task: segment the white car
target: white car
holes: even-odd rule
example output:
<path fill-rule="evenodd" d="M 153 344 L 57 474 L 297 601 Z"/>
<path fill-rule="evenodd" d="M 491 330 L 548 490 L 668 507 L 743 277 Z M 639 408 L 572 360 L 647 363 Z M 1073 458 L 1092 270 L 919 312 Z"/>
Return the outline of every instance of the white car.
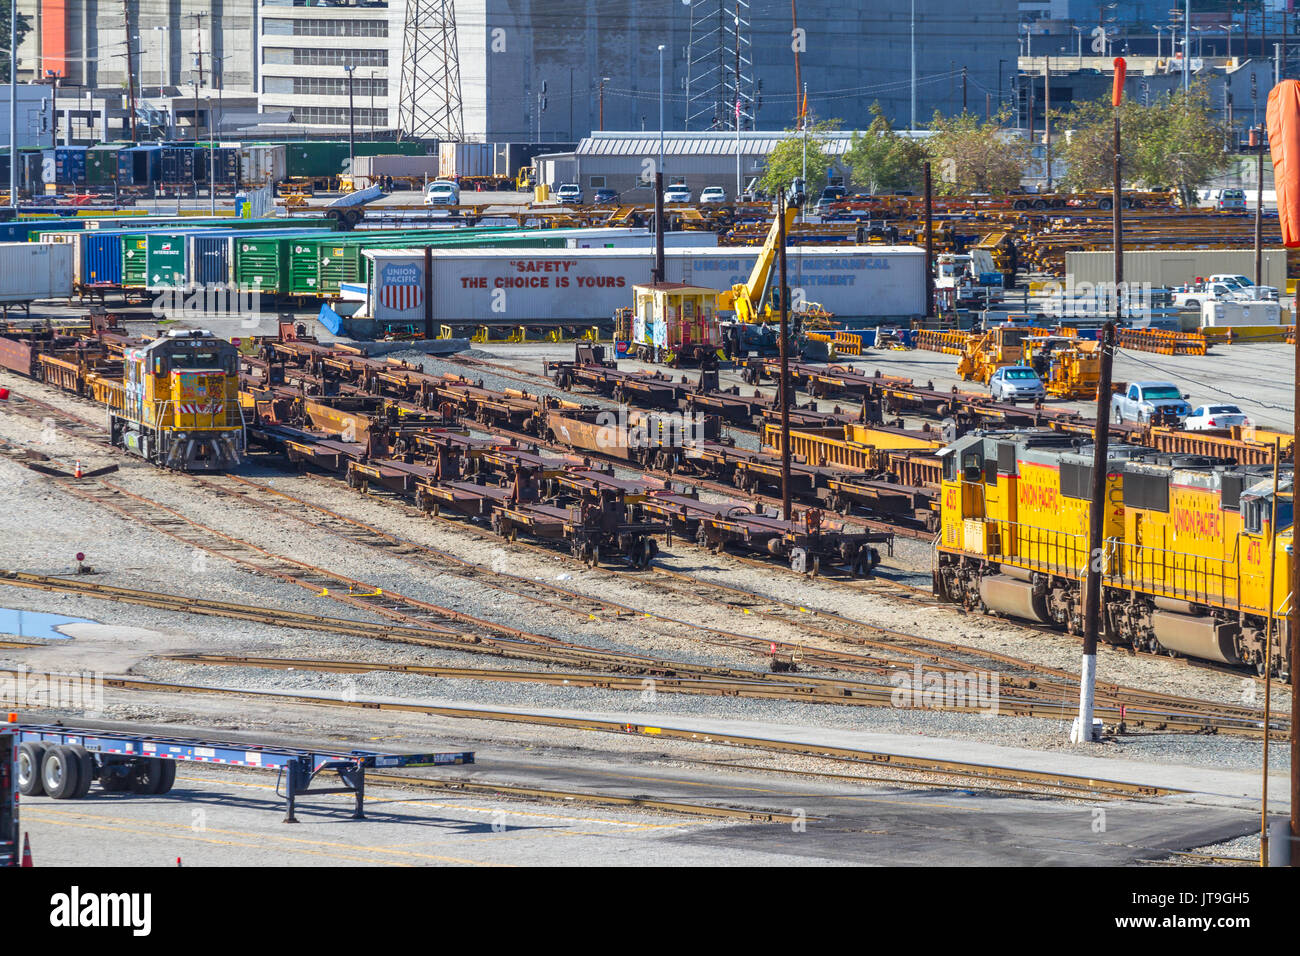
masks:
<path fill-rule="evenodd" d="M 1007 366 L 997 370 L 991 377 L 989 384 L 993 400 L 1013 403 L 1019 400 L 1039 401 L 1045 399 L 1046 395 L 1044 384 L 1034 370 L 1026 366 Z"/>
<path fill-rule="evenodd" d="M 460 189 L 456 183 L 448 180 L 438 180 L 427 184 L 424 195 L 424 205 L 459 205 Z"/>
<path fill-rule="evenodd" d="M 560 204 L 571 205 L 581 205 L 584 197 L 582 187 L 576 183 L 566 183 L 560 185 L 556 191 L 556 196 Z"/>
<path fill-rule="evenodd" d="M 726 191 L 721 187 L 707 187 L 700 193 L 700 203 L 725 203 L 727 200 Z"/>
<path fill-rule="evenodd" d="M 687 203 L 691 202 L 692 194 L 689 188 L 683 183 L 678 183 L 668 186 L 664 191 L 664 203 Z"/>
<path fill-rule="evenodd" d="M 1249 417 L 1243 413 L 1238 406 L 1230 404 L 1218 404 L 1197 406 L 1183 423 L 1186 430 L 1200 431 L 1205 430 L 1226 429 L 1232 427 L 1251 427 L 1253 423 Z"/>

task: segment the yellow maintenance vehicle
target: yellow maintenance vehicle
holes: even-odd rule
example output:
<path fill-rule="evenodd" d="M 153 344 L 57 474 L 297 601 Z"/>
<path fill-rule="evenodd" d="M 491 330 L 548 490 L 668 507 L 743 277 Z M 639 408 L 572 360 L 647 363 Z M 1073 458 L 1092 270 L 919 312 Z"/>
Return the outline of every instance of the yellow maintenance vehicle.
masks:
<path fill-rule="evenodd" d="M 987 385 L 994 372 L 1003 367 L 1022 364 L 1025 356 L 1025 340 L 1035 331 L 1025 326 L 1001 325 L 971 336 L 967 341 L 957 367 L 958 375 L 964 380 L 974 380 Z"/>
<path fill-rule="evenodd" d="M 1066 399 L 1095 399 L 1100 379 L 1101 343 L 1095 340 L 1083 340 L 1075 336 L 1058 334 L 1032 334 L 1024 340 L 1024 360 L 1041 379 L 1048 395 Z"/>

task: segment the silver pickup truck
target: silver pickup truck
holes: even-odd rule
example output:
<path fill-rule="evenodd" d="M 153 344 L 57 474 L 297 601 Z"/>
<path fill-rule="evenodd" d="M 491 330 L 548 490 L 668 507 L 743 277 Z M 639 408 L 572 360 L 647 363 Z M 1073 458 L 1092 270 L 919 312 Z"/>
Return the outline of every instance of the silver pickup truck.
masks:
<path fill-rule="evenodd" d="M 1189 396 L 1180 392 L 1177 386 L 1171 382 L 1130 382 L 1123 393 L 1113 395 L 1111 401 L 1112 420 L 1117 424 L 1129 423 L 1150 424 L 1178 424 L 1190 414 L 1191 408 L 1187 401 Z"/>

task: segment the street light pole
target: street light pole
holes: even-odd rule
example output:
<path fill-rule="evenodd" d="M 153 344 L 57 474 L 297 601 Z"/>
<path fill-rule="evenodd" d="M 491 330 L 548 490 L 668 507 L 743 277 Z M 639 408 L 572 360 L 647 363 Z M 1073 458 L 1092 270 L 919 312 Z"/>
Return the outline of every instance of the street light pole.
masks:
<path fill-rule="evenodd" d="M 910 37 L 910 77 L 911 99 L 911 122 L 910 129 L 915 132 L 917 125 L 917 84 L 916 61 L 915 29 L 916 25 L 916 0 L 911 0 Z"/>
<path fill-rule="evenodd" d="M 355 136 L 353 82 L 353 76 L 356 64 L 348 64 L 343 66 L 347 74 L 347 78 L 349 105 L 348 109 L 349 115 L 349 175 L 355 175 Z"/>
<path fill-rule="evenodd" d="M 664 250 L 664 200 L 663 196 L 664 186 L 663 170 L 664 160 L 664 98 L 663 75 L 663 55 L 666 47 L 662 43 L 658 46 L 659 62 L 659 124 L 660 128 L 658 162 L 655 173 L 655 250 L 654 281 L 658 283 L 666 282 Z"/>

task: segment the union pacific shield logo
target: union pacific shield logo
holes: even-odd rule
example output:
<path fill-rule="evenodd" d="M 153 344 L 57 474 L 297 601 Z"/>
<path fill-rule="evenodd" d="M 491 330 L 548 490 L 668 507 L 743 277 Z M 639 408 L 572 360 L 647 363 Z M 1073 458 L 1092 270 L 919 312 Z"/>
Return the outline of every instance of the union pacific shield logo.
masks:
<path fill-rule="evenodd" d="M 380 271 L 380 284 L 379 301 L 382 306 L 397 311 L 404 311 L 420 307 L 423 301 L 423 268 L 413 264 L 402 265 L 392 264 L 383 267 Z"/>

